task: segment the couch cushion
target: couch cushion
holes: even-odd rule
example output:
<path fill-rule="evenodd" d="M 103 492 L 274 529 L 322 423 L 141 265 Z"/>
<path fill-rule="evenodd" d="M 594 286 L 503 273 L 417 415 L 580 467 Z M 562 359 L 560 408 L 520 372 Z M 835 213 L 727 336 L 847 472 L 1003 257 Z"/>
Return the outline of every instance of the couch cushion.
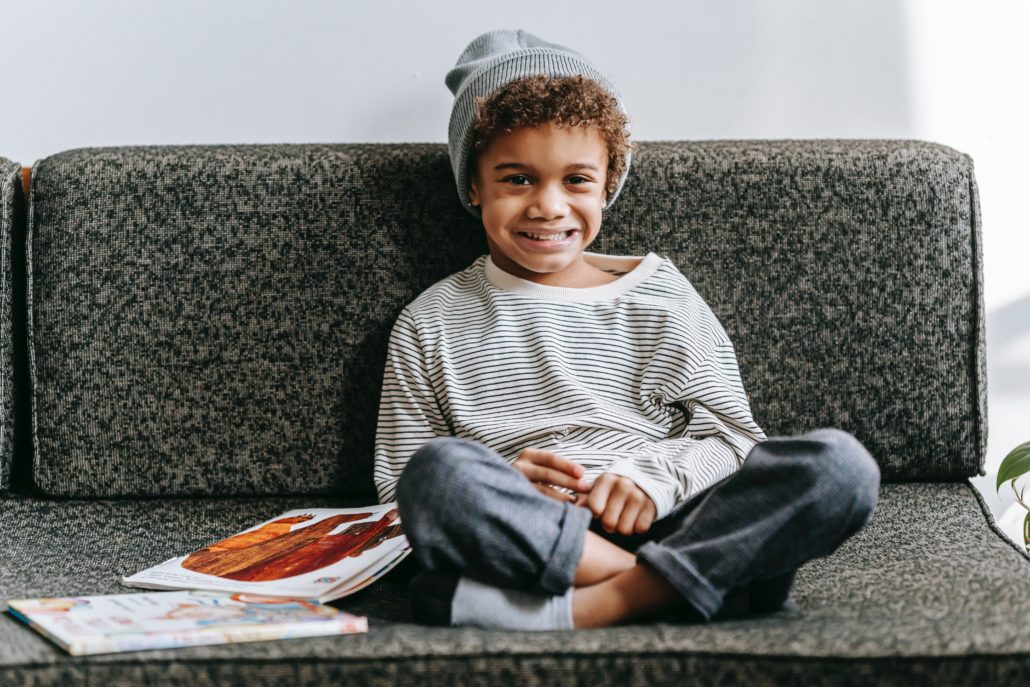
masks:
<path fill-rule="evenodd" d="M 14 351 L 15 340 L 13 333 L 13 270 L 16 235 L 16 220 L 20 216 L 19 208 L 22 198 L 21 169 L 20 165 L 0 157 L 0 493 L 10 486 L 14 448 L 15 418 Z"/>
<path fill-rule="evenodd" d="M 37 163 L 31 201 L 30 301 L 36 485 L 50 495 L 134 495 L 320 493 L 372 494 L 372 449 L 386 339 L 397 312 L 432 282 L 465 267 L 485 250 L 480 227 L 458 206 L 443 144 L 106 147 L 68 151 Z M 986 436 L 979 214 L 971 159 L 947 147 L 915 141 L 818 141 L 642 142 L 632 172 L 593 249 L 606 253 L 667 255 L 682 268 L 719 316 L 734 342 L 755 417 L 771 437 L 832 425 L 854 433 L 879 461 L 884 479 L 951 479 L 981 473 Z"/>
<path fill-rule="evenodd" d="M 860 439 L 879 462 L 884 480 L 951 480 L 982 474 L 986 443 L 986 379 L 980 219 L 977 189 L 969 156 L 942 145 L 918 141 L 850 140 L 653 142 L 643 149 L 593 249 L 607 253 L 638 252 L 651 245 L 675 260 L 711 306 L 734 343 L 755 418 L 769 436 L 798 434 L 824 425 L 846 429 Z"/>
<path fill-rule="evenodd" d="M 569 633 L 482 631 L 472 628 L 429 628 L 411 624 L 404 586 L 415 565 L 411 557 L 379 582 L 337 603 L 342 609 L 369 616 L 369 634 L 73 658 L 11 618 L 0 618 L 0 685 L 214 685 L 431 684 L 550 685 L 574 675 L 584 684 L 639 685 L 687 684 L 924 685 L 1012 684 L 1030 675 L 1030 637 L 1023 626 L 1030 612 L 1030 558 L 998 532 L 975 489 L 968 483 L 885 483 L 871 521 L 832 554 L 801 565 L 791 594 L 798 608 L 749 619 L 690 625 L 656 622 Z M 43 595 L 126 593 L 118 577 L 206 544 L 284 509 L 320 505 L 360 505 L 356 502 L 307 499 L 224 499 L 70 502 L 9 496 L 0 500 L 0 585 L 5 599 Z"/>
<path fill-rule="evenodd" d="M 36 450 L 33 480 L 44 493 L 81 496 L 215 494 L 361 493 L 375 501 L 371 472 L 372 448 L 387 335 L 398 310 L 417 290 L 471 262 L 480 252 L 481 239 L 465 227 L 448 227 L 454 235 L 446 252 L 438 250 L 450 194 L 442 194 L 449 171 L 445 149 L 434 145 L 289 146 L 283 145 L 88 149 L 65 152 L 36 163 L 30 205 L 31 343 Z"/>

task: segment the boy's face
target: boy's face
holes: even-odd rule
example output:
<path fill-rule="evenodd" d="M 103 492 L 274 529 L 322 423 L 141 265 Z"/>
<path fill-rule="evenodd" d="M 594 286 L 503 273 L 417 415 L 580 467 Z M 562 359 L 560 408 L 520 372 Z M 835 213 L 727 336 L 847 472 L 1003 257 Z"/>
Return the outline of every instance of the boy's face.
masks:
<path fill-rule="evenodd" d="M 590 273 L 597 271 L 583 260 L 582 253 L 595 240 L 600 228 L 607 173 L 607 146 L 595 127 L 559 127 L 548 123 L 532 128 L 523 128 L 497 136 L 479 156 L 470 194 L 471 203 L 480 206 L 491 258 L 498 267 L 518 277 L 541 284 L 557 286 L 589 286 Z"/>

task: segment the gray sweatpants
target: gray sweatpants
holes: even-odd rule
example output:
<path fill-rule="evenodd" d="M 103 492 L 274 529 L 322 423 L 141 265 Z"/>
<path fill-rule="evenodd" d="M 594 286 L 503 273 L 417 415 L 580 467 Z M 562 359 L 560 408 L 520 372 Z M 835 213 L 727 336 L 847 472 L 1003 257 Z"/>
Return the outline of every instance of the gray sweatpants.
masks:
<path fill-rule="evenodd" d="M 545 496 L 501 456 L 479 443 L 451 437 L 434 439 L 415 452 L 401 476 L 397 488 L 398 512 L 417 561 L 425 569 L 457 572 L 491 585 L 551 595 L 562 594 L 572 585 L 588 528 L 632 553 L 668 580 L 696 610 L 711 619 L 731 588 L 793 572 L 805 561 L 830 554 L 870 520 L 879 492 L 880 472 L 876 462 L 858 440 L 843 430 L 825 428 L 797 436 L 770 438 L 755 445 L 739 470 L 684 502 L 644 533 L 630 536 L 606 532 L 588 509 Z"/>

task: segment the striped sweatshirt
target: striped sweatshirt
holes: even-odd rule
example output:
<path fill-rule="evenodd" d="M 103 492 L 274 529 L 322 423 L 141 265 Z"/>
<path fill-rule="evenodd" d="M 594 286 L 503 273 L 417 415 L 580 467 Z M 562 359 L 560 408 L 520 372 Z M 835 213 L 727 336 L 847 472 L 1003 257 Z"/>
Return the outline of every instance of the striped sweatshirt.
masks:
<path fill-rule="evenodd" d="M 754 444 L 767 438 L 752 416 L 740 378 L 734 348 L 718 319 L 687 279 L 670 260 L 650 252 L 645 258 L 586 253 L 586 261 L 620 277 L 609 284 L 581 289 L 540 285 L 501 271 L 486 254 L 469 267 L 431 286 L 401 311 L 390 334 L 377 427 L 373 477 L 381 504 L 394 500 L 397 481 L 412 453 L 433 437 L 453 436 L 481 442 L 512 463 L 524 448 L 547 449 L 582 465 L 589 485 L 606 472 L 629 478 L 655 502 L 658 520 L 697 493 L 739 469 Z"/>

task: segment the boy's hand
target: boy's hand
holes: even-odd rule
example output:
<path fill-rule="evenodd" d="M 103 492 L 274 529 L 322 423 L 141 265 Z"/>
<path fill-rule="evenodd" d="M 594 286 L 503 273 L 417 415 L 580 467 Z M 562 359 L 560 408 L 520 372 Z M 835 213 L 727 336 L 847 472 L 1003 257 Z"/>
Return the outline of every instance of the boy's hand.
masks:
<path fill-rule="evenodd" d="M 622 535 L 639 534 L 647 531 L 653 522 L 657 512 L 656 506 L 649 496 L 634 483 L 631 479 L 611 473 L 605 473 L 595 481 L 589 493 L 577 495 L 574 505 L 583 505 L 591 510 L 594 516 L 602 518 L 602 525 L 606 531 L 612 533 L 617 529 Z"/>
<path fill-rule="evenodd" d="M 590 487 L 582 478 L 584 471 L 582 466 L 555 453 L 541 449 L 527 448 L 520 452 L 517 459 L 511 464 L 517 469 L 543 494 L 568 503 L 577 497 L 558 491 L 555 487 L 567 487 L 582 492 L 590 491 Z"/>

